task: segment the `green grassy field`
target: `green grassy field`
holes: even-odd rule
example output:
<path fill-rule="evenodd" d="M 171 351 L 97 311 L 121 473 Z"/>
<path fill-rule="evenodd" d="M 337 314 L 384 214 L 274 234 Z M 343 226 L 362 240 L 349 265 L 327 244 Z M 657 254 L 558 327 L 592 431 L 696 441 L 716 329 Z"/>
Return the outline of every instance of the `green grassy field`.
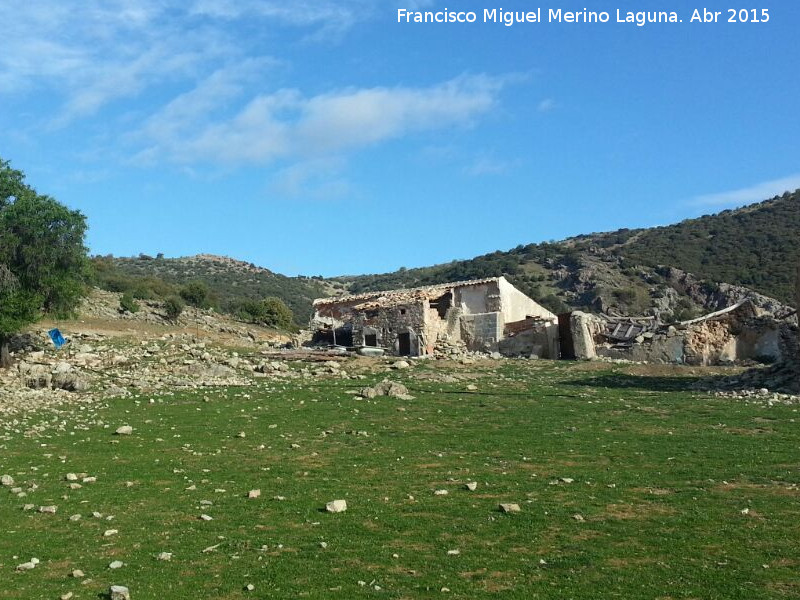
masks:
<path fill-rule="evenodd" d="M 458 383 L 437 381 L 449 371 L 426 365 L 391 375 L 408 386 L 415 400 L 353 398 L 348 392 L 369 383 L 335 379 L 263 381 L 253 387 L 122 399 L 99 406 L 1 424 L 0 473 L 12 475 L 26 497 L 0 487 L 0 598 L 102 598 L 111 583 L 129 586 L 133 600 L 156 598 L 626 598 L 800 598 L 800 436 L 797 406 L 765 407 L 688 391 L 689 378 L 633 375 L 623 369 L 562 363 L 505 361 L 454 370 Z M 338 514 L 324 513 L 325 502 L 346 498 L 349 510 Z M 98 479 L 71 490 L 66 473 L 86 474 Z M 33 570 L 16 573 L 16 566 L 35 556 L 42 562 Z M 499 513 L 500 502 L 519 503 L 519 514 Z M 124 423 L 135 428 L 131 436 L 112 435 Z M 57 514 L 38 513 L 42 505 L 57 505 Z M 125 563 L 119 570 L 107 568 L 114 559 Z M 464 489 L 469 480 L 479 483 L 475 492 Z M 260 498 L 246 498 L 251 489 L 261 489 Z M 173 553 L 170 561 L 156 559 L 160 552 Z M 47 425 L 30 434 L 38 420 Z M 85 577 L 69 576 L 77 568 Z"/>

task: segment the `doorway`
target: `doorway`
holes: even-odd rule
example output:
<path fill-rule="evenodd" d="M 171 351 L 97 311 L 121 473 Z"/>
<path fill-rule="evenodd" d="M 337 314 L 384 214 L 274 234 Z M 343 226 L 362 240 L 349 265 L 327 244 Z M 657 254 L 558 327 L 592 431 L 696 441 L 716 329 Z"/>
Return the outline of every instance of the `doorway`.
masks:
<path fill-rule="evenodd" d="M 398 351 L 399 355 L 404 356 L 411 356 L 411 337 L 410 333 L 406 332 L 398 334 Z"/>

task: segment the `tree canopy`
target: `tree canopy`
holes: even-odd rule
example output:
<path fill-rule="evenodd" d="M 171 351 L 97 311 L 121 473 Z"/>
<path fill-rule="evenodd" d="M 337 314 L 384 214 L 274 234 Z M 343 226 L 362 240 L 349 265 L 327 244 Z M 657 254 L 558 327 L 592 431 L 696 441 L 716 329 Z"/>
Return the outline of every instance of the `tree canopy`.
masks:
<path fill-rule="evenodd" d="M 0 159 L 0 366 L 8 366 L 8 341 L 10 336 L 47 313 L 61 316 L 69 314 L 85 291 L 84 282 L 87 264 L 87 250 L 84 244 L 86 218 L 78 211 L 69 209 L 49 196 L 39 194 L 26 183 L 23 172 L 11 168 L 8 162 Z"/>

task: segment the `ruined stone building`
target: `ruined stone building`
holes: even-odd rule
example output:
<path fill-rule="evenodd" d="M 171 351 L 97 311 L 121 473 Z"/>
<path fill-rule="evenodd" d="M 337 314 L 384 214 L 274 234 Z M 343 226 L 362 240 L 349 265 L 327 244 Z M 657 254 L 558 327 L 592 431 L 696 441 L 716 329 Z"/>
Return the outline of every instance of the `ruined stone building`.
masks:
<path fill-rule="evenodd" d="M 315 300 L 311 326 L 316 342 L 352 347 L 382 347 L 388 354 L 414 356 L 431 355 L 438 344 L 460 342 L 471 350 L 500 352 L 510 355 L 535 355 L 557 359 L 557 317 L 517 289 L 503 277 L 492 278 L 389 291 L 374 292 Z"/>
<path fill-rule="evenodd" d="M 695 365 L 709 365 L 730 364 L 744 361 L 777 362 L 794 355 L 797 336 L 796 318 L 791 318 L 793 310 L 783 316 L 766 313 L 748 298 L 724 309 L 693 319 L 672 324 L 661 323 L 650 317 L 610 317 L 606 315 L 593 315 L 577 311 L 568 315 L 570 344 L 564 344 L 564 330 L 562 322 L 562 357 L 565 346 L 571 345 L 573 355 L 567 358 L 594 358 L 599 357 L 616 358 L 653 363 L 673 363 Z"/>

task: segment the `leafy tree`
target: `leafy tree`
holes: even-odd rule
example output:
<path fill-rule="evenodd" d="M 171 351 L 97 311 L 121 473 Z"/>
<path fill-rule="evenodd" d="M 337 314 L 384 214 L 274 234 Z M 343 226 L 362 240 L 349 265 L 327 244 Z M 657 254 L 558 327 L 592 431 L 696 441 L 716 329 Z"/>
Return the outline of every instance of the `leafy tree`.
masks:
<path fill-rule="evenodd" d="M 39 194 L 26 184 L 23 172 L 11 168 L 8 162 L 0 159 L 0 367 L 10 366 L 8 343 L 12 335 L 40 318 L 45 312 L 67 317 L 85 291 L 84 281 L 87 274 L 87 250 L 84 245 L 86 226 L 85 217 L 78 211 L 70 210 L 49 196 Z"/>
<path fill-rule="evenodd" d="M 210 306 L 210 292 L 208 287 L 203 281 L 193 281 L 182 287 L 179 293 L 182 299 L 191 305 L 200 308 L 206 308 Z"/>
<path fill-rule="evenodd" d="M 246 321 L 278 329 L 292 329 L 294 316 L 291 310 L 281 299 L 274 297 L 269 297 L 262 300 L 250 300 L 242 302 L 237 313 L 239 317 Z"/>

